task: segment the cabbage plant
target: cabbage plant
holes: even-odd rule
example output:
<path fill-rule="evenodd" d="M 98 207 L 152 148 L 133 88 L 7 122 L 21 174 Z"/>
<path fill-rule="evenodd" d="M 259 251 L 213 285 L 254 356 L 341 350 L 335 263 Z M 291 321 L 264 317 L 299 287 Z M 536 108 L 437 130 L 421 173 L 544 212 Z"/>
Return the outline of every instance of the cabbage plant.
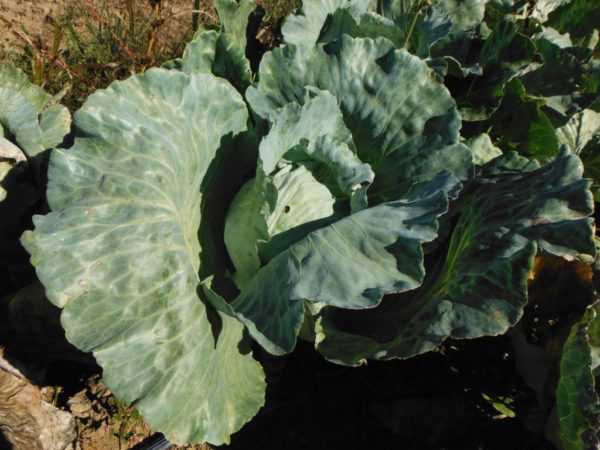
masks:
<path fill-rule="evenodd" d="M 558 383 L 556 404 L 559 421 L 558 434 L 565 449 L 594 448 L 600 444 L 597 434 L 597 419 L 600 415 L 600 403 L 595 387 L 595 378 L 598 374 L 598 368 L 600 364 L 600 353 L 598 347 L 600 336 L 600 324 L 598 318 L 598 310 L 599 304 L 595 303 L 588 308 L 581 319 L 573 325 L 563 347 L 560 365 L 560 377 Z"/>
<path fill-rule="evenodd" d="M 468 17 L 441 1 L 441 9 L 413 10 L 408 21 L 392 1 L 378 16 L 370 2 L 342 2 L 347 8 L 320 11 L 314 2 L 305 3 L 306 15 L 289 19 L 283 29 L 286 44 L 264 55 L 255 82 L 245 55 L 245 33 L 251 2 L 217 1 L 223 30 L 200 30 L 181 58 L 94 93 L 74 116 L 76 138 L 72 148 L 53 150 L 48 173 L 47 199 L 52 212 L 34 218 L 35 229 L 22 237 L 50 301 L 61 308 L 66 337 L 81 350 L 93 352 L 111 389 L 121 400 L 136 404 L 150 425 L 176 443 L 195 442 L 225 443 L 264 403 L 265 373 L 252 355 L 252 339 L 272 355 L 291 353 L 300 334 L 328 359 L 339 364 L 358 365 L 369 359 L 405 359 L 434 349 L 448 338 L 471 338 L 501 334 L 520 320 L 527 298 L 527 282 L 537 253 L 592 262 L 594 258 L 593 199 L 580 158 L 564 145 L 546 164 L 494 146 L 486 133 L 461 138 L 462 119 L 487 119 L 498 107 L 497 97 L 468 111 L 460 107 L 440 75 L 455 66 L 462 76 L 479 76 L 497 67 L 484 64 L 483 72 L 450 54 L 438 57 L 447 67 L 441 71 L 432 56 L 436 43 L 450 47 L 482 23 L 484 2 L 466 2 L 477 11 Z M 524 68 L 517 59 L 501 66 L 500 90 Z M 323 23 L 302 25 L 314 13 Z M 496 64 L 499 52 L 490 51 L 487 62 Z M 495 37 L 512 24 L 500 21 Z"/>
<path fill-rule="evenodd" d="M 29 82 L 27 76 L 21 70 L 5 64 L 0 64 L 0 281 L 0 295 L 4 295 L 20 287 L 31 271 L 28 261 L 28 256 L 19 243 L 19 238 L 28 225 L 33 212 L 43 212 L 44 194 L 43 166 L 50 150 L 61 143 L 71 128 L 71 117 L 69 111 L 59 103 L 61 95 L 52 97 L 41 88 Z"/>

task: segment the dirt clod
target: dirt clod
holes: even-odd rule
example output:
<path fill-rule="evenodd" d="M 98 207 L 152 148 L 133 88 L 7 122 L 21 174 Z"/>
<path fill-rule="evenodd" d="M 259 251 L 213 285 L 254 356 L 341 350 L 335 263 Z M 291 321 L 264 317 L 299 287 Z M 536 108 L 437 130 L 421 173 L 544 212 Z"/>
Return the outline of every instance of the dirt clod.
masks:
<path fill-rule="evenodd" d="M 2 363 L 0 370 L 0 431 L 4 439 L 15 449 L 48 450 L 72 450 L 74 441 L 76 436 L 74 420 L 68 412 L 62 411 L 45 401 L 39 388 L 31 383 L 15 369 L 11 370 L 5 369 L 12 366 L 1 355 Z"/>

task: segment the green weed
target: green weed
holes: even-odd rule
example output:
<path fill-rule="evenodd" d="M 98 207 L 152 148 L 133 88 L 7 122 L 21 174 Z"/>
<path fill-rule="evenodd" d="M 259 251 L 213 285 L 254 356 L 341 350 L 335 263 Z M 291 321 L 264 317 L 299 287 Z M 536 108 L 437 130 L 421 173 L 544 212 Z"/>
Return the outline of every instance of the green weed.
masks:
<path fill-rule="evenodd" d="M 122 443 L 127 443 L 136 438 L 144 437 L 137 431 L 144 426 L 143 420 L 138 410 L 134 407 L 130 408 L 125 402 L 115 398 L 116 402 L 116 410 L 111 416 L 109 424 L 109 434 L 119 439 L 119 450 L 121 447 Z"/>

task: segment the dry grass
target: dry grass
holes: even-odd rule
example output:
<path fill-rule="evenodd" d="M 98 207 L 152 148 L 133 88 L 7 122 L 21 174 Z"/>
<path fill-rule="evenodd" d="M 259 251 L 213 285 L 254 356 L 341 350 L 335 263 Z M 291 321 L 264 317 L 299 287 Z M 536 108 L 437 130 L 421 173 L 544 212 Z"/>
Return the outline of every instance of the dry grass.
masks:
<path fill-rule="evenodd" d="M 18 16 L 32 5 L 18 0 L 0 0 L 0 6 L 8 1 L 13 8 L 4 8 L 5 13 L 0 13 L 0 23 L 8 32 L 8 39 L 0 43 L 0 62 L 8 62 L 25 70 L 33 82 L 43 87 L 52 94 L 64 93 L 63 103 L 73 111 L 79 108 L 88 96 L 97 89 L 105 87 L 113 81 L 138 73 L 181 55 L 187 41 L 193 36 L 193 23 L 215 23 L 218 19 L 210 0 L 48 0 L 45 4 L 53 6 L 43 7 L 44 2 L 38 2 L 39 13 L 35 15 L 30 14 L 29 21 L 19 21 Z M 257 37 L 268 48 L 278 45 L 280 27 L 285 17 L 295 8 L 300 6 L 301 0 L 258 0 L 257 2 L 265 11 Z M 6 17 L 6 11 L 11 12 L 13 17 Z"/>
<path fill-rule="evenodd" d="M 64 103 L 72 110 L 77 109 L 90 93 L 107 85 L 114 80 L 128 77 L 180 55 L 186 43 L 193 34 L 192 26 L 193 0 L 67 0 L 55 15 L 47 15 L 35 32 L 15 25 L 11 22 L 8 28 L 14 37 L 12 46 L 3 48 L 0 59 L 19 66 L 29 74 L 33 82 L 56 94 L 67 87 Z M 214 16 L 208 8 L 200 17 L 207 21 Z"/>

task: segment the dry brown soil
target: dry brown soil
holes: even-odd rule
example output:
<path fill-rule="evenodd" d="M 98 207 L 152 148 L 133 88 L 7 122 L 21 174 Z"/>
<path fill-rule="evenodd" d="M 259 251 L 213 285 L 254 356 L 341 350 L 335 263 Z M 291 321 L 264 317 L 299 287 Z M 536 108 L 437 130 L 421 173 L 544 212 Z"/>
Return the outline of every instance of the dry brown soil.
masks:
<path fill-rule="evenodd" d="M 28 37 L 35 43 L 41 43 L 45 45 L 51 45 L 54 23 L 68 12 L 73 6 L 84 2 L 73 0 L 0 0 L 0 48 L 25 44 Z M 194 0 L 162 0 L 160 6 L 166 10 L 165 16 L 171 17 L 178 22 L 176 29 L 169 29 L 172 39 L 177 40 L 178 28 L 181 35 L 186 27 L 190 27 Z M 107 8 L 117 11 L 124 9 L 127 2 L 123 0 L 89 0 L 90 4 L 100 10 Z M 150 8 L 150 0 L 133 0 L 133 4 L 138 7 Z"/>
<path fill-rule="evenodd" d="M 6 46 L 11 45 L 15 45 L 19 40 L 15 31 L 31 33 L 42 38 L 52 35 L 52 26 L 49 20 L 63 11 L 65 0 L 0 0 L 0 20 L 2 23 L 2 33 L 0 36 L 0 45 Z"/>

